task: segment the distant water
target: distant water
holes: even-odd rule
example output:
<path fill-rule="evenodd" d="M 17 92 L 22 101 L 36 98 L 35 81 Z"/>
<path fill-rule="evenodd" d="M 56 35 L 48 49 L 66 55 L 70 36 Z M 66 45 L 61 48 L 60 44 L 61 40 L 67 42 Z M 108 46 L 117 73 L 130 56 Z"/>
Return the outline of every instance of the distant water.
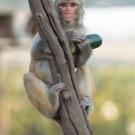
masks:
<path fill-rule="evenodd" d="M 0 0 L 0 11 L 9 11 L 14 10 L 12 11 L 21 10 L 19 9 L 24 10 L 28 10 L 28 0 Z"/>
<path fill-rule="evenodd" d="M 103 38 L 103 42 L 102 46 L 94 50 L 93 54 L 89 61 L 92 65 L 101 65 L 108 64 L 129 66 L 134 65 L 135 67 L 135 7 L 114 7 L 112 8 L 90 8 L 85 10 L 85 16 L 84 23 L 87 28 L 88 33 L 98 33 Z"/>
<path fill-rule="evenodd" d="M 135 42 L 135 7 L 115 7 L 111 8 L 90 8 L 85 10 L 85 16 L 84 23 L 86 27 L 87 27 L 89 32 L 94 33 L 98 33 L 102 35 L 105 39 L 116 40 L 134 40 Z"/>

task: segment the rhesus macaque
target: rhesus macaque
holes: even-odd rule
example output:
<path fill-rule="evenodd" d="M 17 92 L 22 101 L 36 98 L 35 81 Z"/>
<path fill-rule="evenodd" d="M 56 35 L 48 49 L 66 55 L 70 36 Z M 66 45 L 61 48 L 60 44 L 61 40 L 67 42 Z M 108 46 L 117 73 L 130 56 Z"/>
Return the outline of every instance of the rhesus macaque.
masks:
<path fill-rule="evenodd" d="M 83 8 L 83 4 L 82 0 L 55 0 L 54 4 L 58 13 L 59 18 L 63 28 L 64 29 L 69 41 L 72 54 L 73 54 L 73 58 L 75 66 L 76 77 L 81 91 L 80 91 L 82 99 L 80 103 L 81 107 L 86 110 L 87 114 L 88 113 L 92 106 L 91 99 L 91 85 L 90 72 L 89 68 L 86 64 L 86 60 L 87 60 L 91 53 L 91 49 L 88 43 L 85 39 L 85 35 L 78 33 L 77 30 L 83 29 L 83 26 L 82 21 L 84 12 Z M 47 56 L 42 58 L 44 51 L 49 51 L 42 45 L 42 41 L 38 33 L 37 33 L 34 38 L 33 49 L 32 47 L 31 55 L 30 72 L 24 75 L 24 82 L 27 93 L 29 98 L 36 108 L 44 115 L 50 118 L 53 118 L 58 117 L 58 110 L 60 106 L 59 97 L 59 93 L 66 88 L 65 83 L 61 83 L 54 85 L 53 86 L 51 71 L 50 72 L 50 67 Z M 79 48 L 83 48 L 83 46 L 87 47 L 85 49 L 89 53 L 85 56 L 85 52 L 81 51 L 79 51 Z"/>

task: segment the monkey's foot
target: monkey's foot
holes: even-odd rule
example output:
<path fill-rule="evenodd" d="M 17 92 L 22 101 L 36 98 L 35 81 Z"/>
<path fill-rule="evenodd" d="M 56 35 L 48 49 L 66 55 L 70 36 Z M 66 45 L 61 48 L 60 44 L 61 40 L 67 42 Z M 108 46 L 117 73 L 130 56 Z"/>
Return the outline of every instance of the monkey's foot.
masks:
<path fill-rule="evenodd" d="M 89 113 L 92 109 L 92 101 L 90 97 L 89 96 L 85 96 L 83 97 L 82 98 L 82 99 L 80 103 L 80 104 L 83 109 L 84 111 L 85 109 L 87 116 Z"/>
<path fill-rule="evenodd" d="M 61 92 L 61 91 L 66 89 L 66 85 L 63 83 L 59 83 L 54 85 L 53 85 L 50 90 L 51 90 L 52 93 L 57 93 Z"/>
<path fill-rule="evenodd" d="M 59 113 L 58 113 L 60 105 L 59 96 L 60 92 L 64 90 L 66 90 L 66 85 L 63 83 L 59 83 L 57 84 L 56 84 L 50 87 L 52 88 L 48 89 L 50 90 L 50 98 L 53 106 L 53 110 L 54 110 L 51 115 L 53 115 L 51 117 L 55 119 L 57 119 L 59 117 Z"/>

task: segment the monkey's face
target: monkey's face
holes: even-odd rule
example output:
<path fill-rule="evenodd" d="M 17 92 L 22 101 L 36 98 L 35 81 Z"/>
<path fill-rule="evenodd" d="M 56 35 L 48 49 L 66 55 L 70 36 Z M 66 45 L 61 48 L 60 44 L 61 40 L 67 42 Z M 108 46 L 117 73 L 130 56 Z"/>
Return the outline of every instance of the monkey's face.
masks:
<path fill-rule="evenodd" d="M 65 0 L 67 1 L 64 1 L 59 4 L 58 3 L 58 7 L 62 16 L 61 16 L 65 22 L 69 23 L 74 24 L 74 22 L 77 16 L 77 10 L 79 5 L 78 5 L 77 1 L 73 0 L 68 0 L 70 1 Z"/>

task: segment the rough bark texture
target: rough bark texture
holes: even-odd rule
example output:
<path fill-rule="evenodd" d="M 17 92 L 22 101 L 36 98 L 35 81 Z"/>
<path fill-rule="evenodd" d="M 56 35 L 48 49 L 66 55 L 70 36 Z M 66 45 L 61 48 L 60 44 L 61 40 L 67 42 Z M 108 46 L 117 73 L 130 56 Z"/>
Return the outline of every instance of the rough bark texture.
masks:
<path fill-rule="evenodd" d="M 73 61 L 71 52 L 70 51 L 69 44 L 64 32 L 60 24 L 60 22 L 52 4 L 49 0 L 29 0 L 29 4 L 33 15 L 37 24 L 40 36 L 45 43 L 50 48 L 51 52 L 50 62 L 51 70 L 53 77 L 53 83 L 56 84 L 60 82 L 64 82 L 66 85 L 66 90 L 62 91 L 60 95 L 60 99 L 61 105 L 59 112 L 60 116 L 57 120 L 61 127 L 64 134 L 65 135 L 92 135 L 92 131 L 88 124 L 88 121 L 87 121 L 85 112 L 82 109 L 79 103 L 80 103 L 79 89 L 77 85 L 76 80 Z"/>

